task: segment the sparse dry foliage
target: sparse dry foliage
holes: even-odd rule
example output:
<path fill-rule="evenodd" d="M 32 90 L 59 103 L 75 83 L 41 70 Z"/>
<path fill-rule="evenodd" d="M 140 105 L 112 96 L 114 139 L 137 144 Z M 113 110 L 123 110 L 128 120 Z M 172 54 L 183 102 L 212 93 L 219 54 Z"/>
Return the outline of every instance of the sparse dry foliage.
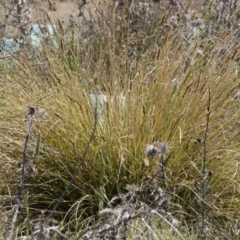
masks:
<path fill-rule="evenodd" d="M 60 11 L 60 1 L 46 1 L 41 5 L 36 1 L 10 1 L 5 4 L 0 0 L 0 115 L 0 149 L 0 238 L 9 239 L 208 239 L 238 239 L 240 235 L 240 220 L 239 205 L 240 197 L 239 148 L 240 137 L 239 132 L 239 45 L 240 7 L 238 1 L 203 0 L 199 1 L 158 0 L 150 1 L 75 1 L 76 8 L 67 19 L 55 18 Z"/>

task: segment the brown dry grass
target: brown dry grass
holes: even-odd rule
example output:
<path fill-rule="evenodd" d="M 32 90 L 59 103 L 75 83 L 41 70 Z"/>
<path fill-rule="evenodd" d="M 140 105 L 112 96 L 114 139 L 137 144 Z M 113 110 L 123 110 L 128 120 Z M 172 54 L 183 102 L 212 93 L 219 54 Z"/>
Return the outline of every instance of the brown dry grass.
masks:
<path fill-rule="evenodd" d="M 206 112 L 208 105 L 210 88 L 211 110 L 210 124 L 208 129 L 206 166 L 208 171 L 213 171 L 208 188 L 210 192 L 206 199 L 206 222 L 208 229 L 207 236 L 210 240 L 216 237 L 228 238 L 235 237 L 238 230 L 240 189 L 239 168 L 239 102 L 235 97 L 239 84 L 239 66 L 236 54 L 238 35 L 226 28 L 216 35 L 201 35 L 201 30 L 195 35 L 183 24 L 176 28 L 162 29 L 165 23 L 170 25 L 167 18 L 165 22 L 160 18 L 149 27 L 144 19 L 138 19 L 140 23 L 125 29 L 124 9 L 115 13 L 116 20 L 106 33 L 106 25 L 96 24 L 97 31 L 91 31 L 83 41 L 76 38 L 79 28 L 72 27 L 67 39 L 60 31 L 58 38 L 61 43 L 59 48 L 45 43 L 42 50 L 17 54 L 12 56 L 12 68 L 7 67 L 7 61 L 1 67 L 2 73 L 0 85 L 1 101 L 1 133 L 0 137 L 1 149 L 1 205 L 3 212 L 2 218 L 11 219 L 13 199 L 17 192 L 20 175 L 17 165 L 21 160 L 25 130 L 24 116 L 28 105 L 32 105 L 39 109 L 45 109 L 47 114 L 42 118 L 38 117 L 33 126 L 30 150 L 35 151 L 37 135 L 41 136 L 40 152 L 35 163 L 38 170 L 37 175 L 30 175 L 27 179 L 25 200 L 22 204 L 22 209 L 19 224 L 22 234 L 26 233 L 27 222 L 30 218 L 37 222 L 42 209 L 47 215 L 71 178 L 81 157 L 93 128 L 94 116 L 88 93 L 103 93 L 110 99 L 105 110 L 105 120 L 99 123 L 93 142 L 80 172 L 56 213 L 57 218 L 64 221 L 65 228 L 78 238 L 97 218 L 96 213 L 105 207 L 110 198 L 126 191 L 126 184 L 134 184 L 141 186 L 151 177 L 159 163 L 157 159 L 153 159 L 148 166 L 144 153 L 145 145 L 157 141 L 169 141 L 171 156 L 166 167 L 167 185 L 162 185 L 161 177 L 156 179 L 155 186 L 160 186 L 172 197 L 167 210 L 180 220 L 183 228 L 194 229 L 194 234 L 204 234 L 199 225 L 202 206 L 198 196 L 202 194 L 199 184 L 203 181 L 202 170 L 203 145 L 202 140 L 206 131 Z M 120 105 L 118 95 L 125 95 L 125 106 Z M 30 163 L 36 158 L 29 154 Z M 118 26 L 123 29 L 120 33 L 116 30 Z M 136 225 L 141 226 L 141 222 Z"/>

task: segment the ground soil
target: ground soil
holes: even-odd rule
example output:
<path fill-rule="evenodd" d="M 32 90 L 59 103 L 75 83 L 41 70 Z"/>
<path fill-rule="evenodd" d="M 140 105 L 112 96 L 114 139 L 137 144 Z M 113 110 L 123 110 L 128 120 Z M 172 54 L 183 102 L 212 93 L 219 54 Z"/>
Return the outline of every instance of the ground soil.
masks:
<path fill-rule="evenodd" d="M 69 18 L 71 15 L 75 17 L 79 15 L 80 11 L 78 5 L 85 0 L 27 0 L 27 3 L 21 12 L 25 13 L 28 9 L 32 9 L 31 14 L 31 18 L 30 22 L 35 22 L 39 19 L 46 17 L 46 12 L 51 20 L 53 24 L 60 20 L 65 27 L 69 22 Z M 10 10 L 10 9 L 14 9 L 15 12 L 17 8 L 17 4 L 13 4 L 15 0 L 0 0 L 0 21 L 5 23 L 8 27 L 11 31 L 4 31 L 7 37 L 12 30 L 11 27 L 9 17 L 6 18 L 6 16 Z M 85 13 L 84 16 L 89 17 L 89 9 L 91 12 L 91 16 L 94 16 L 95 12 L 95 6 L 99 7 L 102 9 L 107 9 L 109 6 L 114 4 L 114 0 L 87 0 L 87 5 L 86 3 L 82 9 L 82 11 Z M 16 0 L 19 1 L 25 1 L 23 0 Z"/>

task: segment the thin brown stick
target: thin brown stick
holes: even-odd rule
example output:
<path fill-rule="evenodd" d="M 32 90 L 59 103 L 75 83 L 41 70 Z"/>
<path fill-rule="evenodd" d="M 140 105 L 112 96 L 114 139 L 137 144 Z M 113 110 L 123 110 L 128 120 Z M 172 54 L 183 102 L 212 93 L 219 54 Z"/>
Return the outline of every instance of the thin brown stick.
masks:
<path fill-rule="evenodd" d="M 20 206 L 21 199 L 24 193 L 25 179 L 25 169 L 27 161 L 27 154 L 26 154 L 28 146 L 29 139 L 31 134 L 31 130 L 32 124 L 35 119 L 34 115 L 35 111 L 33 107 L 29 106 L 29 110 L 28 115 L 26 119 L 27 124 L 26 135 L 24 145 L 23 157 L 21 175 L 21 179 L 19 191 L 16 200 L 16 208 L 13 217 L 9 233 L 7 240 L 12 240 L 15 227 L 19 210 Z"/>

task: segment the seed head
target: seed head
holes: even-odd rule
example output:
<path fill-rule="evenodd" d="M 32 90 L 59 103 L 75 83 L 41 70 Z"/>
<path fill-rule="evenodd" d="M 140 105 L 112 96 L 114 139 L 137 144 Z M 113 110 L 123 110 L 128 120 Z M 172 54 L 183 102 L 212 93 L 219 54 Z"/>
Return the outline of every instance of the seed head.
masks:
<path fill-rule="evenodd" d="M 169 146 L 167 142 L 155 142 L 152 144 L 150 144 L 146 146 L 145 152 L 148 158 L 149 157 L 153 158 L 156 157 L 160 157 L 162 155 L 166 154 L 169 150 Z"/>

